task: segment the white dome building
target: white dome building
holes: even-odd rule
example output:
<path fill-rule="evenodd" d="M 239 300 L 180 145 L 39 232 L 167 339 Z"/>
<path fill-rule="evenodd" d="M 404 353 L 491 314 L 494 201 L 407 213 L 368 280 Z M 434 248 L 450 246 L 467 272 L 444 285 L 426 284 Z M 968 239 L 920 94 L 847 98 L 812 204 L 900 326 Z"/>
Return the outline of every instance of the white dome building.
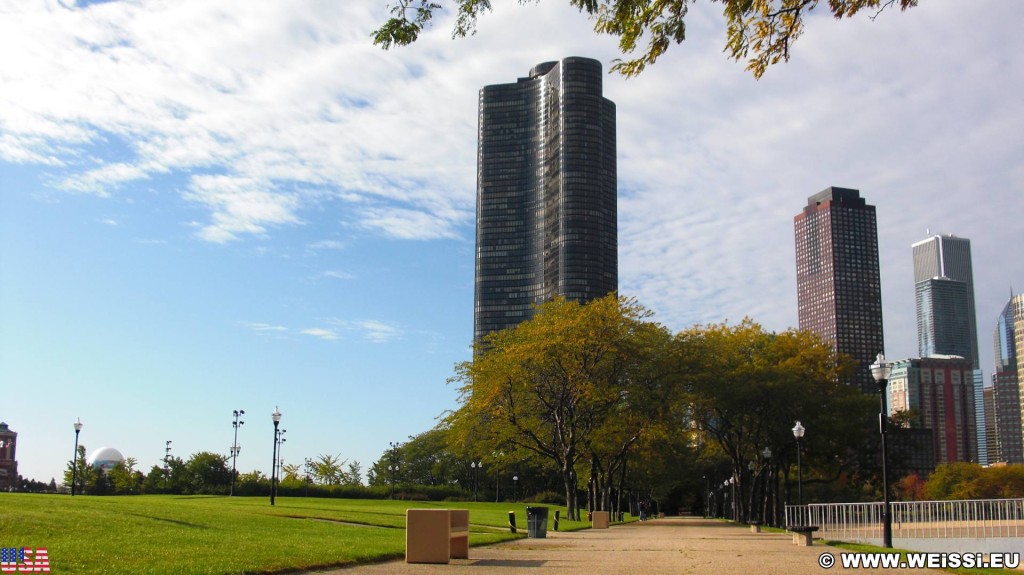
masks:
<path fill-rule="evenodd" d="M 101 447 L 88 456 L 86 461 L 89 466 L 100 469 L 105 472 L 113 468 L 118 463 L 124 461 L 124 457 L 117 449 L 110 447 Z"/>

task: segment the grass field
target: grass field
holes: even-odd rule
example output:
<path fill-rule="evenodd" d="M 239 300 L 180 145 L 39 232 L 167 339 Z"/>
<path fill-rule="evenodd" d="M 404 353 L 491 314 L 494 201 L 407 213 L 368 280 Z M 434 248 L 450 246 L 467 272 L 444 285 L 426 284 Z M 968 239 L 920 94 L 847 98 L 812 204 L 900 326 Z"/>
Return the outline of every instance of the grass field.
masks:
<path fill-rule="evenodd" d="M 406 508 L 470 508 L 471 545 L 487 544 L 523 536 L 526 530 L 525 504 L 449 503 L 301 498 L 278 498 L 273 508 L 267 498 L 192 496 L 71 497 L 67 496 L 0 493 L 0 548 L 47 548 L 53 574 L 238 574 L 277 573 L 404 557 L 405 515 Z M 520 535 L 508 532 L 508 511 L 515 511 Z M 560 530 L 580 529 L 585 523 L 561 521 Z M 549 509 L 549 531 L 555 508 Z"/>

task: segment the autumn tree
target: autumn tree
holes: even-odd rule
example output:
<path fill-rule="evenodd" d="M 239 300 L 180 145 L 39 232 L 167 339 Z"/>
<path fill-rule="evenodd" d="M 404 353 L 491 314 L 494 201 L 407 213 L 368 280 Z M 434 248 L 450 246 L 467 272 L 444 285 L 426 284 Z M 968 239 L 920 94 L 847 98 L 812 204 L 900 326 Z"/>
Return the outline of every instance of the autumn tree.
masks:
<path fill-rule="evenodd" d="M 616 382 L 620 391 L 611 409 L 582 441 L 590 460 L 588 485 L 592 509 L 621 511 L 623 503 L 621 498 L 626 488 L 628 465 L 632 460 L 638 470 L 642 467 L 649 487 L 666 467 L 667 455 L 679 447 L 684 447 L 688 436 L 687 411 L 678 377 L 685 371 L 671 333 L 656 323 L 638 321 L 633 324 L 621 341 L 619 352 L 629 360 L 623 362 Z M 634 457 L 642 447 L 647 457 Z M 665 441 L 670 438 L 681 441 Z M 657 444 L 658 450 L 650 449 Z"/>
<path fill-rule="evenodd" d="M 737 494 L 749 494 L 750 486 L 744 485 L 749 463 L 758 469 L 766 463 L 761 451 L 768 446 L 772 452 L 772 463 L 795 464 L 796 446 L 791 429 L 799 419 L 808 431 L 802 443 L 805 452 L 804 469 L 816 468 L 819 482 L 837 479 L 844 466 L 852 465 L 872 418 L 873 400 L 857 390 L 840 382 L 851 367 L 844 356 L 838 356 L 832 347 L 810 332 L 791 330 L 780 333 L 767 332 L 749 319 L 736 326 L 721 325 L 699 326 L 679 334 L 680 345 L 689 362 L 697 364 L 688 380 L 694 419 L 699 429 L 717 443 L 732 463 L 732 475 L 739 483 Z M 749 511 L 744 503 L 750 497 L 738 497 L 739 514 L 744 517 Z M 786 475 L 789 465 L 778 467 Z"/>
<path fill-rule="evenodd" d="M 632 57 L 617 60 L 611 69 L 628 77 L 637 75 L 653 63 L 673 45 L 683 42 L 686 35 L 686 15 L 693 0 L 569 0 L 570 4 L 591 17 L 596 32 L 618 37 L 621 52 Z M 803 34 L 805 19 L 818 5 L 821 0 L 713 0 L 723 5 L 727 29 L 725 51 L 735 61 L 746 60 L 746 67 L 759 79 L 769 66 L 789 59 L 792 45 Z M 491 0 L 398 0 L 391 8 L 392 17 L 373 33 L 373 42 L 387 49 L 393 45 L 406 45 L 415 42 L 436 14 L 450 9 L 456 16 L 452 38 L 475 34 L 477 19 L 483 13 L 491 10 Z M 873 19 L 884 10 L 897 5 L 903 10 L 917 5 L 918 0 L 828 0 L 826 9 L 837 19 L 848 18 L 864 11 Z"/>
<path fill-rule="evenodd" d="M 538 306 L 533 318 L 514 327 L 489 334 L 477 348 L 474 359 L 458 365 L 452 381 L 460 385 L 460 408 L 447 419 L 455 443 L 473 445 L 478 457 L 498 451 L 535 455 L 549 461 L 560 475 L 565 490 L 568 516 L 579 518 L 577 465 L 591 461 L 598 446 L 619 446 L 631 443 L 630 434 L 637 432 L 635 426 L 624 426 L 620 433 L 610 433 L 603 438 L 597 433 L 612 421 L 619 422 L 631 413 L 628 404 L 648 393 L 640 387 L 649 382 L 639 366 L 650 357 L 639 342 L 639 334 L 662 330 L 660 341 L 669 341 L 663 328 L 644 325 L 650 313 L 632 299 L 617 298 L 614 294 L 584 304 L 559 298 Z"/>

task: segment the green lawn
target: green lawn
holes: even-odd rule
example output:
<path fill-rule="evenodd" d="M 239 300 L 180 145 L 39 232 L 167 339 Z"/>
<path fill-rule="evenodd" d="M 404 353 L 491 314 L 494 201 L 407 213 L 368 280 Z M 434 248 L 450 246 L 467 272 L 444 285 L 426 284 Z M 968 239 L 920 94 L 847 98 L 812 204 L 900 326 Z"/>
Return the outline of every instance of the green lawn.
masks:
<path fill-rule="evenodd" d="M 53 574 L 214 574 L 275 573 L 404 557 L 404 517 L 406 508 L 470 508 L 471 545 L 482 545 L 524 536 L 526 525 L 525 504 L 404 502 L 398 501 L 327 499 L 292 497 L 278 499 L 272 508 L 267 498 L 192 496 L 152 496 L 110 497 L 41 495 L 0 493 L 0 547 L 47 548 Z M 512 535 L 508 528 L 508 511 L 516 511 L 519 535 Z M 560 530 L 579 529 L 586 523 L 561 521 Z M 553 520 L 554 507 L 549 510 L 549 531 Z"/>

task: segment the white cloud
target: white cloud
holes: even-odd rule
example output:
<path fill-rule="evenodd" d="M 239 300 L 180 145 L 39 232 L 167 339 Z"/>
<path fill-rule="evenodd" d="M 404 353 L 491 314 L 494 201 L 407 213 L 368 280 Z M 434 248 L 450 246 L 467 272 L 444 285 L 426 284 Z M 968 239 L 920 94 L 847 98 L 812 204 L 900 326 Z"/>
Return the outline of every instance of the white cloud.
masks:
<path fill-rule="evenodd" d="M 455 229 L 456 222 L 420 211 L 400 208 L 373 208 L 362 211 L 362 227 L 377 230 L 390 237 L 401 239 L 439 239 L 443 238 L 454 239 L 460 237 Z"/>
<path fill-rule="evenodd" d="M 321 273 L 321 276 L 329 278 L 343 280 L 348 280 L 355 279 L 356 276 L 349 273 L 343 271 L 333 270 L 328 270 Z"/>
<path fill-rule="evenodd" d="M 345 249 L 346 245 L 342 242 L 334 240 L 323 240 L 311 243 L 306 246 L 308 249 L 315 250 L 340 250 Z"/>
<path fill-rule="evenodd" d="M 299 222 L 298 217 L 294 213 L 300 203 L 296 196 L 270 192 L 266 183 L 244 178 L 225 176 L 192 176 L 188 191 L 183 195 L 186 199 L 206 205 L 212 212 L 212 223 L 204 226 L 197 232 L 198 236 L 207 241 L 222 243 L 238 239 L 239 234 L 263 234 L 267 226 Z"/>
<path fill-rule="evenodd" d="M 287 327 L 270 324 L 258 322 L 239 322 L 239 325 L 258 333 L 281 333 L 289 331 Z"/>
<path fill-rule="evenodd" d="M 340 339 L 339 331 L 350 333 L 361 339 L 374 343 L 387 343 L 403 337 L 402 330 L 397 326 L 389 322 L 377 320 L 331 320 L 327 322 L 332 326 L 332 329 L 324 328 L 313 328 L 303 329 L 300 333 L 317 337 L 328 340 Z"/>
<path fill-rule="evenodd" d="M 386 343 L 394 340 L 400 338 L 402 334 L 400 329 L 396 326 L 387 322 L 375 320 L 360 320 L 351 323 L 354 328 L 362 332 L 363 338 L 374 343 Z"/>
<path fill-rule="evenodd" d="M 338 335 L 334 332 L 330 330 L 322 328 L 308 328 L 300 331 L 300 333 L 311 336 L 330 341 L 339 339 Z"/>

